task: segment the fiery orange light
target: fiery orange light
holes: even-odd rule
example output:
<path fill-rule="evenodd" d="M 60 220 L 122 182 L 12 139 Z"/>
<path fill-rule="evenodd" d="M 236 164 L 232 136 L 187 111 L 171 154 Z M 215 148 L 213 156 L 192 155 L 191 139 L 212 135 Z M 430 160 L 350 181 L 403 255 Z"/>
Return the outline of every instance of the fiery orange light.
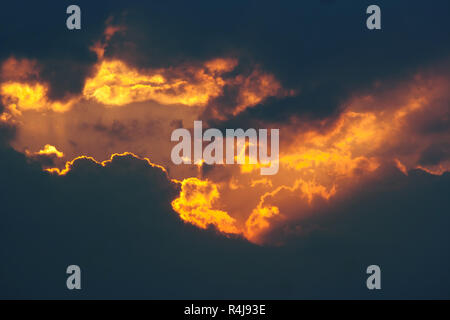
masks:
<path fill-rule="evenodd" d="M 89 99 L 94 99 L 105 105 L 120 106 L 135 102 L 150 100 L 156 101 L 162 104 L 182 104 L 188 106 L 203 106 L 212 98 L 221 94 L 225 81 L 219 74 L 227 69 L 224 65 L 232 64 L 224 59 L 214 63 L 221 65 L 215 67 L 213 74 L 208 73 L 204 68 L 193 69 L 190 75 L 192 78 L 178 78 L 169 79 L 163 75 L 164 70 L 157 70 L 148 74 L 144 74 L 128 66 L 124 63 L 118 60 L 102 61 L 94 77 L 87 79 L 83 92 L 84 96 Z M 213 68 L 210 64 L 208 68 Z"/>
<path fill-rule="evenodd" d="M 124 30 L 119 27 L 108 27 L 105 31 L 105 42 L 99 41 L 90 48 L 99 56 L 99 61 L 95 67 L 96 73 L 86 80 L 82 94 L 66 102 L 52 101 L 48 98 L 48 84 L 39 81 L 39 69 L 36 61 L 9 59 L 2 64 L 2 77 L 3 81 L 0 85 L 0 94 L 3 102 L 8 108 L 11 114 L 18 116 L 24 111 L 31 110 L 64 112 L 69 110 L 75 103 L 83 98 L 94 100 L 107 106 L 122 106 L 135 102 L 140 102 L 152 100 L 164 105 L 171 105 L 178 104 L 188 106 L 204 107 L 213 99 L 223 94 L 223 88 L 227 85 L 238 87 L 239 94 L 237 104 L 231 113 L 235 115 L 271 96 L 288 94 L 272 74 L 262 72 L 257 69 L 247 76 L 239 75 L 232 77 L 226 77 L 227 73 L 234 70 L 238 64 L 238 60 L 233 58 L 218 58 L 207 61 L 200 65 L 184 65 L 165 69 L 147 70 L 138 70 L 119 60 L 107 60 L 103 58 L 106 45 L 109 39 L 117 32 Z M 217 117 L 222 118 L 221 114 L 216 111 Z"/>
<path fill-rule="evenodd" d="M 130 152 L 125 152 L 123 153 L 115 153 L 111 155 L 109 159 L 99 162 L 95 158 L 88 156 L 79 156 L 70 161 L 67 161 L 63 169 L 55 168 L 50 168 L 44 169 L 48 172 L 62 176 L 67 174 L 72 168 L 75 162 L 80 159 L 86 159 L 91 161 L 104 167 L 111 163 L 115 157 L 127 156 L 128 155 L 132 156 L 138 159 L 146 161 L 149 166 L 158 168 L 164 172 L 168 176 L 167 170 L 162 166 L 152 163 L 151 160 L 145 157 L 140 157 Z"/>
<path fill-rule="evenodd" d="M 31 110 L 52 110 L 58 112 L 64 112 L 70 109 L 74 102 L 75 101 L 69 101 L 65 103 L 49 101 L 47 96 L 48 88 L 42 84 L 38 83 L 33 84 L 14 82 L 9 82 L 1 84 L 0 92 L 2 96 L 2 101 L 7 107 L 11 113 L 20 115 L 22 111 Z"/>
<path fill-rule="evenodd" d="M 230 216 L 229 216 L 227 212 L 213 208 L 215 203 L 219 198 L 218 186 L 208 181 L 195 178 L 189 178 L 182 181 L 180 196 L 172 202 L 172 206 L 175 211 L 179 213 L 181 219 L 192 224 L 204 229 L 213 224 L 221 232 L 229 234 L 236 234 L 240 233 L 239 229 L 236 226 L 236 220 Z"/>
<path fill-rule="evenodd" d="M 302 214 L 302 209 L 314 206 L 316 198 L 328 200 L 356 181 L 363 174 L 374 172 L 385 161 L 393 163 L 407 176 L 408 169 L 419 168 L 431 174 L 437 175 L 449 171 L 450 164 L 442 162 L 432 166 L 419 165 L 418 153 L 411 159 L 394 151 L 403 147 L 404 142 L 400 136 L 406 132 L 413 116 L 419 114 L 446 94 L 449 82 L 438 79 L 427 84 L 418 78 L 413 84 L 382 98 L 370 95 L 354 96 L 346 102 L 342 112 L 332 124 L 321 130 L 315 128 L 298 130 L 288 126 L 280 128 L 290 134 L 291 141 L 280 148 L 279 175 L 261 178 L 258 174 L 261 164 L 245 155 L 246 161 L 238 170 L 230 170 L 231 179 L 221 184 L 201 178 L 204 167 L 203 163 L 197 164 L 197 177 L 190 177 L 180 181 L 171 179 L 181 187 L 181 193 L 171 204 L 182 220 L 204 229 L 212 225 L 225 234 L 239 234 L 256 243 L 263 243 L 263 234 L 268 231 L 275 220 L 296 218 Z M 97 53 L 99 60 L 92 77 L 87 79 L 81 95 L 67 102 L 51 101 L 48 97 L 49 85 L 38 81 L 39 72 L 36 61 L 9 59 L 3 63 L 0 87 L 1 102 L 6 106 L 6 111 L 0 115 L 0 120 L 6 123 L 28 110 L 65 112 L 81 99 L 93 100 L 109 107 L 120 107 L 131 103 L 152 100 L 164 105 L 178 105 L 205 107 L 224 93 L 224 86 L 235 86 L 237 90 L 237 100 L 230 110 L 214 110 L 213 115 L 218 118 L 237 114 L 260 103 L 271 96 L 281 97 L 296 94 L 293 90 L 286 90 L 274 76 L 257 68 L 246 75 L 230 75 L 240 62 L 233 58 L 218 58 L 201 63 L 154 70 L 143 70 L 134 68 L 119 60 L 105 60 L 104 55 L 108 40 L 123 28 L 108 26 L 104 34 L 104 41 L 99 41 L 91 49 Z M 77 159 L 88 159 L 104 167 L 117 156 L 129 155 L 146 161 L 150 166 L 157 166 L 167 174 L 166 168 L 154 164 L 147 158 L 140 158 L 130 152 L 120 154 L 112 154 L 109 160 L 99 162 L 92 157 L 80 156 L 66 163 L 64 168 L 48 168 L 48 172 L 59 175 L 67 175 Z M 240 199 L 244 188 L 257 200 L 244 209 L 225 205 L 221 202 L 236 195 Z M 284 209 L 289 205 L 279 205 L 286 193 L 296 199 L 295 217 L 290 216 Z M 49 144 L 37 153 L 63 157 L 63 153 Z"/>

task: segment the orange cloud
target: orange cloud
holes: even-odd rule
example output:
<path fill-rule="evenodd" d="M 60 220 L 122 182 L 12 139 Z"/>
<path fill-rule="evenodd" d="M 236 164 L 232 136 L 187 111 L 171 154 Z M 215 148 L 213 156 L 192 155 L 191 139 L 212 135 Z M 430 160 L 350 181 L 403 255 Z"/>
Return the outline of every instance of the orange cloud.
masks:
<path fill-rule="evenodd" d="M 83 92 L 84 99 L 93 99 L 100 103 L 111 106 L 122 106 L 134 102 L 153 100 L 164 105 L 179 104 L 187 106 L 205 106 L 213 99 L 223 94 L 224 85 L 238 86 L 239 90 L 237 105 L 233 111 L 234 116 L 249 107 L 254 106 L 270 96 L 287 95 L 288 91 L 282 89 L 280 84 L 273 75 L 256 70 L 249 76 L 238 75 L 234 78 L 226 78 L 225 74 L 233 70 L 239 62 L 235 59 L 225 58 L 218 58 L 206 62 L 201 66 L 183 66 L 166 70 L 162 69 L 145 72 L 130 67 L 120 60 L 104 60 L 99 63 L 96 74 L 87 80 Z"/>
<path fill-rule="evenodd" d="M 77 99 L 72 99 L 66 102 L 56 101 L 51 101 L 48 97 L 48 93 L 49 89 L 48 84 L 39 82 L 39 69 L 36 61 L 25 59 L 18 60 L 12 57 L 3 62 L 1 72 L 0 94 L 2 102 L 5 106 L 10 115 L 15 116 L 21 115 L 22 112 L 29 110 L 44 111 L 51 110 L 57 112 L 64 112 L 70 109 Z"/>
<path fill-rule="evenodd" d="M 103 59 L 106 48 L 107 47 L 109 42 L 113 36 L 117 33 L 126 31 L 126 27 L 125 26 L 113 25 L 111 24 L 112 18 L 113 17 L 109 17 L 106 22 L 106 26 L 103 35 L 103 39 L 96 41 L 90 48 L 90 50 L 94 52 L 97 56 L 99 60 Z"/>
<path fill-rule="evenodd" d="M 54 155 L 59 158 L 60 158 L 64 157 L 64 153 L 57 150 L 56 147 L 48 144 L 47 143 L 44 147 L 44 149 L 38 151 L 37 154 L 42 155 Z"/>
<path fill-rule="evenodd" d="M 258 243 L 262 242 L 260 236 L 262 233 L 270 228 L 270 219 L 279 216 L 280 212 L 278 207 L 274 206 L 264 206 L 258 205 L 252 212 L 245 224 L 246 229 L 245 234 L 246 238 L 253 242 Z"/>
<path fill-rule="evenodd" d="M 33 110 L 41 111 L 50 110 L 57 112 L 64 112 L 70 109 L 73 104 L 74 104 L 75 100 L 71 100 L 67 102 L 50 101 L 48 98 L 48 86 L 39 83 L 29 84 L 31 83 L 9 82 L 1 84 L 0 91 L 2 98 L 2 102 L 13 115 L 20 115 L 22 111 Z"/>
<path fill-rule="evenodd" d="M 86 99 L 94 99 L 102 104 L 116 106 L 122 106 L 134 102 L 153 100 L 163 104 L 182 104 L 188 106 L 204 106 L 211 98 L 216 97 L 222 93 L 222 89 L 225 84 L 225 80 L 217 74 L 227 69 L 213 69 L 214 73 L 208 73 L 206 68 L 190 68 L 188 78 L 176 77 L 172 79 L 167 78 L 164 74 L 164 70 L 159 70 L 146 74 L 142 73 L 135 69 L 131 68 L 124 63 L 118 60 L 101 62 L 94 77 L 87 79 L 83 92 Z M 222 60 L 221 63 L 226 65 L 226 60 Z"/>
<path fill-rule="evenodd" d="M 294 90 L 284 90 L 281 85 L 274 75 L 260 71 L 259 69 L 256 69 L 247 77 L 240 75 L 234 80 L 234 84 L 239 87 L 239 94 L 237 100 L 237 104 L 232 113 L 234 115 L 236 115 L 248 108 L 253 107 L 265 100 L 266 98 L 275 96 L 280 97 L 291 96 L 296 94 Z"/>
<path fill-rule="evenodd" d="M 215 226 L 220 231 L 227 234 L 237 234 L 242 232 L 236 227 L 236 220 L 229 216 L 227 212 L 213 208 L 219 197 L 218 187 L 213 183 L 195 178 L 183 179 L 181 186 L 181 191 L 179 197 L 172 202 L 172 207 L 179 214 L 181 219 L 192 224 L 204 229 L 211 225 Z"/>

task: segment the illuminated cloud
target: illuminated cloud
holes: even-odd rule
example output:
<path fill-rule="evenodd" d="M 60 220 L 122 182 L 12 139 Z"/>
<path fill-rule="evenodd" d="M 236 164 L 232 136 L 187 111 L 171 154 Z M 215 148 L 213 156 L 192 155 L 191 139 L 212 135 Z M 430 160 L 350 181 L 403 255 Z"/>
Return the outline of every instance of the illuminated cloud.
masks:
<path fill-rule="evenodd" d="M 296 94 L 294 90 L 284 90 L 278 80 L 271 74 L 263 72 L 256 68 L 248 77 L 237 76 L 233 83 L 239 87 L 239 92 L 237 97 L 236 106 L 232 112 L 234 116 L 240 113 L 246 109 L 257 105 L 269 97 L 283 97 Z"/>
<path fill-rule="evenodd" d="M 216 185 L 207 181 L 203 181 L 196 178 L 189 178 L 182 181 L 180 196 L 172 202 L 172 206 L 175 211 L 179 213 L 181 219 L 199 227 L 205 229 L 210 225 L 214 226 L 220 231 L 227 234 L 236 234 L 240 232 L 236 226 L 236 220 L 231 217 L 224 211 L 213 208 L 219 197 L 218 189 Z"/>
<path fill-rule="evenodd" d="M 105 22 L 106 26 L 103 35 L 103 39 L 96 41 L 90 48 L 90 50 L 94 52 L 97 56 L 98 59 L 100 60 L 104 58 L 105 51 L 112 37 L 117 33 L 123 32 L 127 30 L 125 26 L 112 25 L 111 23 L 112 19 L 111 17 Z"/>
<path fill-rule="evenodd" d="M 32 152 L 28 150 L 24 152 L 27 158 L 31 160 L 40 164 L 44 168 L 51 168 L 61 164 L 64 157 L 64 153 L 58 150 L 54 145 L 46 144 L 42 149 L 36 152 Z"/>
<path fill-rule="evenodd" d="M 294 2 L 280 6 L 258 2 L 176 3 L 113 0 L 106 6 L 92 1 L 81 4 L 85 16 L 81 32 L 68 32 L 58 15 L 65 13 L 60 6 L 43 2 L 9 3 L 0 28 L 0 152 L 1 242 L 7 244 L 0 254 L 3 270 L 0 276 L 0 296 L 4 298 L 68 298 L 57 269 L 75 259 L 97 283 L 82 290 L 87 298 L 285 298 L 373 298 L 373 294 L 349 283 L 374 256 L 380 265 L 389 266 L 389 275 L 402 275 L 383 290 L 383 298 L 448 298 L 449 240 L 449 179 L 450 175 L 449 64 L 448 20 L 449 2 L 436 2 L 426 11 L 421 1 L 385 2 L 382 6 L 394 16 L 401 16 L 406 5 L 409 19 L 390 19 L 389 30 L 378 37 L 354 27 L 363 10 L 334 1 Z M 170 133 L 177 128 L 191 129 L 194 120 L 202 120 L 206 128 L 280 129 L 280 154 L 278 174 L 262 178 L 259 165 L 248 164 L 174 166 L 170 160 Z M 16 266 L 26 266 L 32 273 Z"/>
<path fill-rule="evenodd" d="M 70 109 L 77 99 L 62 102 L 60 101 L 53 101 L 48 97 L 49 85 L 41 81 L 39 77 L 39 69 L 36 61 L 24 59 L 18 60 L 13 57 L 3 62 L 1 76 L 0 91 L 1 101 L 11 115 L 20 116 L 23 111 L 31 110 L 42 111 L 46 111 L 51 110 L 57 112 L 64 112 Z"/>
<path fill-rule="evenodd" d="M 43 149 L 38 151 L 37 154 L 42 155 L 54 155 L 59 158 L 65 157 L 64 156 L 63 152 L 58 151 L 55 146 L 54 146 L 47 144 L 46 144 Z"/>
<path fill-rule="evenodd" d="M 241 206 L 237 208 L 231 207 L 227 214 L 237 219 L 241 231 L 251 242 L 264 243 L 264 234 L 271 229 L 275 222 L 302 219 L 322 202 L 332 202 L 335 196 L 349 192 L 373 173 L 381 174 L 380 167 L 392 164 L 406 176 L 410 170 L 419 169 L 435 175 L 441 175 L 450 169 L 448 153 L 444 152 L 449 134 L 448 129 L 438 133 L 433 132 L 429 134 L 417 129 L 419 122 L 421 127 L 427 127 L 425 123 L 431 123 L 448 116 L 447 104 L 450 98 L 447 91 L 448 79 L 437 76 L 428 77 L 418 76 L 393 88 L 369 95 L 355 95 L 345 103 L 345 107 L 335 121 L 329 123 L 326 127 L 298 130 L 293 126 L 287 125 L 280 129 L 281 137 L 289 135 L 289 141 L 280 150 L 280 171 L 278 176 L 261 178 L 258 174 L 259 164 L 248 164 L 242 165 L 238 171 L 233 170 L 228 184 L 221 184 L 220 198 L 235 201 L 242 189 L 261 200 L 253 209 Z M 433 153 L 433 163 L 427 166 L 423 164 L 424 152 Z M 228 170 L 221 166 L 216 170 Z M 208 177 L 215 177 L 212 172 Z M 420 147 L 416 144 L 420 141 Z"/>

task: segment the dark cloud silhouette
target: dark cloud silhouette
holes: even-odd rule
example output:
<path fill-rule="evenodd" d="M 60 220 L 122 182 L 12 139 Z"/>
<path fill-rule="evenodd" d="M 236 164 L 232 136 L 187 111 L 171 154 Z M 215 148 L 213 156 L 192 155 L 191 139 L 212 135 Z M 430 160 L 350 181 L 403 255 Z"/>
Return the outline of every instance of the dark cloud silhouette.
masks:
<path fill-rule="evenodd" d="M 450 225 L 448 193 L 450 186 L 450 175 L 432 176 L 419 170 L 405 176 L 394 169 L 383 169 L 383 179 L 378 174 L 358 192 L 338 198 L 332 207 L 324 207 L 323 211 L 306 220 L 278 227 L 271 236 L 275 241 L 282 232 L 284 245 L 280 247 L 260 247 L 237 238 L 231 239 L 222 236 L 212 229 L 202 230 L 183 223 L 170 208 L 170 202 L 176 195 L 178 186 L 170 181 L 162 170 L 132 156 L 117 156 L 104 167 L 88 159 L 77 160 L 66 176 L 52 176 L 40 170 L 39 166 L 28 163 L 24 156 L 11 150 L 1 149 L 1 185 L 2 219 L 0 237 L 2 244 L 0 254 L 3 265 L 0 280 L 0 297 L 5 298 L 303 298 L 449 298 L 450 277 L 447 272 L 450 266 L 448 229 Z M 378 263 L 382 269 L 382 292 L 372 292 L 365 288 L 365 267 Z M 71 264 L 81 265 L 83 290 L 76 292 L 65 289 L 65 268 Z"/>

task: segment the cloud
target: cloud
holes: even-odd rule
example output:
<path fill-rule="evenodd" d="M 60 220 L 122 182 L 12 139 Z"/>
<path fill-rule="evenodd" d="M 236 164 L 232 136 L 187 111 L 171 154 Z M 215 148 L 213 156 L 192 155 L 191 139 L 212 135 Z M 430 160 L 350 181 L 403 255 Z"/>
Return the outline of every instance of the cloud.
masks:
<path fill-rule="evenodd" d="M 196 178 L 189 178 L 183 180 L 181 184 L 181 191 L 179 196 L 172 202 L 172 206 L 175 211 L 179 213 L 181 219 L 192 224 L 204 229 L 212 225 L 216 227 L 221 232 L 228 234 L 239 234 L 240 232 L 236 225 L 236 220 L 231 217 L 225 212 L 220 210 L 216 210 L 212 208 L 214 204 L 219 198 L 219 193 L 216 185 L 208 181 L 203 181 Z"/>
<path fill-rule="evenodd" d="M 2 147 L 14 138 L 16 133 L 16 128 L 14 124 L 10 121 L 10 117 L 7 116 L 4 112 L 4 107 L 0 100 L 0 147 Z"/>
<path fill-rule="evenodd" d="M 108 5 L 83 1 L 78 3 L 83 13 L 82 29 L 79 33 L 67 30 L 64 25 L 65 11 L 70 2 L 64 1 L 57 4 L 27 4 L 27 12 L 23 13 L 19 4 L 11 4 L 9 12 L 2 17 L 1 39 L 3 44 L 0 54 L 1 61 L 15 54 L 20 58 L 35 59 L 41 62 L 43 80 L 50 84 L 49 99 L 60 100 L 81 92 L 86 78 L 91 75 L 92 69 L 98 58 L 92 48 L 100 39 L 103 58 L 120 60 L 138 69 L 155 69 L 178 65 L 183 61 L 205 61 L 222 55 L 231 55 L 259 63 L 263 69 L 278 78 L 283 87 L 310 92 L 326 92 L 340 86 L 330 98 L 330 104 L 309 104 L 307 100 L 301 109 L 291 108 L 292 113 L 307 111 L 319 115 L 327 115 L 337 107 L 336 99 L 371 84 L 376 80 L 401 77 L 417 67 L 448 55 L 450 47 L 441 41 L 448 29 L 445 21 L 448 4 L 444 2 L 437 2 L 432 9 L 425 6 L 419 1 L 397 2 L 382 1 L 378 4 L 389 14 L 383 20 L 390 33 L 371 33 L 364 29 L 364 14 L 368 3 L 361 3 L 356 6 L 343 3 L 328 4 L 319 2 L 310 4 L 288 3 L 275 7 L 264 0 L 258 4 L 210 3 L 202 1 L 194 5 L 178 1 L 175 5 L 151 3 L 111 1 Z M 407 10 L 409 19 L 398 19 Z M 23 21 L 20 27 L 15 21 Z M 265 119 L 270 119 L 271 110 Z M 330 9 L 336 14 L 330 16 Z M 197 17 L 189 20 L 189 15 Z"/>
<path fill-rule="evenodd" d="M 5 28 L 0 28 L 1 93 L 0 120 L 0 198 L 2 204 L 0 230 L 0 260 L 6 262 L 0 275 L 0 297 L 73 298 L 73 293 L 64 289 L 66 266 L 77 262 L 83 269 L 83 290 L 78 297 L 97 298 L 415 298 L 448 298 L 448 229 L 449 153 L 448 104 L 449 70 L 446 15 L 450 5 L 444 1 L 425 7 L 421 1 L 382 1 L 383 31 L 376 33 L 364 29 L 365 3 L 283 3 L 276 6 L 266 1 L 239 3 L 202 2 L 177 4 L 112 1 L 107 5 L 82 1 L 82 31 L 64 29 L 65 4 L 29 4 L 25 11 L 15 2 L 0 21 Z M 261 180 L 257 165 L 175 167 L 170 161 L 170 131 L 179 127 L 191 128 L 194 119 L 216 128 L 280 128 L 280 174 Z M 382 266 L 384 290 L 378 295 L 365 289 L 365 267 L 375 262 Z"/>
<path fill-rule="evenodd" d="M 129 67 L 120 61 L 103 61 L 99 66 L 96 75 L 92 78 L 87 79 L 83 93 L 87 99 L 94 99 L 103 104 L 115 106 L 122 106 L 134 102 L 150 100 L 154 100 L 162 104 L 181 104 L 189 106 L 201 106 L 207 104 L 210 98 L 221 94 L 221 89 L 225 83 L 220 74 L 233 68 L 234 61 L 221 59 L 216 62 L 226 67 L 224 68 L 215 68 L 211 65 L 214 61 L 205 62 L 205 68 L 198 68 L 187 66 L 185 71 L 181 70 L 158 70 L 151 72 L 147 75 Z M 168 73 L 174 73 L 171 77 Z"/>
<path fill-rule="evenodd" d="M 276 244 L 278 231 L 291 234 L 283 247 L 259 247 L 239 239 L 222 237 L 213 230 L 202 230 L 183 222 L 170 208 L 170 203 L 177 195 L 177 184 L 169 181 L 163 170 L 131 155 L 117 155 L 103 165 L 89 159 L 76 159 L 67 175 L 50 175 L 29 164 L 22 154 L 1 149 L 1 185 L 2 217 L 0 240 L 8 245 L 1 248 L 0 255 L 4 265 L 0 278 L 2 298 L 74 298 L 74 294 L 81 298 L 250 298 L 258 299 L 303 298 L 448 298 L 449 279 L 445 272 L 450 266 L 448 251 L 449 202 L 445 200 L 450 186 L 449 175 L 433 176 L 418 170 L 406 176 L 394 169 L 384 169 L 383 175 L 374 175 L 374 179 L 358 189 L 363 191 L 340 197 L 335 206 L 326 206 L 314 216 L 295 224 L 281 225 L 270 234 Z M 382 270 L 383 292 L 374 294 L 365 289 L 365 268 L 372 263 L 380 264 Z M 79 264 L 82 270 L 82 291 L 76 294 L 65 289 L 65 268 L 70 264 Z"/>

